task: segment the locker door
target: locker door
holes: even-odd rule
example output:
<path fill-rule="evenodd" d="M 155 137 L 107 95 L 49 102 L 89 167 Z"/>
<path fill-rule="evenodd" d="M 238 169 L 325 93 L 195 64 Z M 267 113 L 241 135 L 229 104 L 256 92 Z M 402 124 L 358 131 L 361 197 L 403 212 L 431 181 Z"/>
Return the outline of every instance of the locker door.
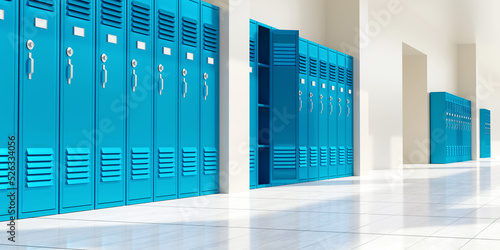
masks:
<path fill-rule="evenodd" d="M 153 69 L 153 48 L 152 27 L 151 18 L 152 14 L 151 10 L 154 5 L 153 0 L 129 0 L 128 5 L 127 55 L 128 57 L 127 64 L 128 68 L 127 73 L 127 78 L 128 85 L 126 89 L 127 93 L 127 172 L 127 204 L 135 204 L 153 201 L 153 172 L 152 161 L 153 153 L 152 149 L 153 145 L 153 80 L 154 76 Z"/>
<path fill-rule="evenodd" d="M 318 180 L 319 150 L 318 146 L 319 128 L 319 112 L 320 108 L 319 99 L 318 66 L 319 68 L 318 55 L 318 45 L 309 41 L 308 51 L 309 55 L 309 75 L 307 99 L 308 101 L 308 138 L 309 160 L 309 169 L 308 173 L 309 181 L 313 181 Z"/>
<path fill-rule="evenodd" d="M 58 78 L 59 80 L 58 69 L 59 13 L 60 9 L 59 2 L 51 0 L 42 1 L 28 0 L 23 0 L 21 6 L 21 15 L 22 21 L 20 45 L 20 117 L 19 129 L 20 135 L 19 153 L 20 151 L 19 191 L 20 203 L 19 218 L 25 218 L 53 214 L 57 213 L 58 208 L 57 155 L 59 118 L 58 113 L 59 93 Z"/>
<path fill-rule="evenodd" d="M 304 182 L 308 181 L 308 112 L 309 114 L 308 105 L 308 59 L 309 61 L 308 52 L 308 41 L 304 39 L 300 38 L 299 43 L 299 84 L 298 98 L 299 102 L 298 113 L 298 147 L 299 153 L 298 161 L 299 171 L 299 181 Z"/>
<path fill-rule="evenodd" d="M 258 93 L 258 74 L 257 51 L 257 25 L 255 21 L 250 21 L 250 66 L 250 141 L 249 145 L 250 149 L 249 156 L 250 154 L 250 160 L 249 164 L 250 170 L 250 188 L 252 189 L 257 187 L 258 183 L 258 166 L 257 168 L 258 160 Z"/>
<path fill-rule="evenodd" d="M 0 213 L 0 221 L 10 220 L 11 215 L 17 218 L 16 210 L 8 211 L 10 200 L 8 196 L 12 190 L 8 190 L 8 188 L 16 188 L 17 178 L 16 170 L 12 172 L 16 175 L 9 174 L 9 170 L 13 167 L 18 168 L 17 153 L 18 146 L 17 129 L 17 112 L 18 108 L 17 104 L 18 74 L 18 44 L 16 40 L 18 36 L 18 10 L 19 6 L 17 1 L 0 1 L 0 33 L 5 34 L 0 37 L 0 49 L 3 60 L 0 61 L 0 73 L 3 79 L 0 85 L 2 90 L 0 93 L 0 107 L 3 107 L 3 122 L 0 123 L 0 138 L 2 138 L 4 144 L 0 148 L 0 205 L 2 209 Z"/>
<path fill-rule="evenodd" d="M 199 195 L 199 164 L 200 154 L 199 150 L 200 132 L 200 96 L 201 98 L 200 63 L 201 58 L 200 51 L 200 0 L 181 0 L 180 5 L 181 27 L 179 63 L 180 102 L 179 117 L 179 149 L 182 156 L 179 158 L 181 170 L 179 174 L 179 198 L 191 197 Z"/>
<path fill-rule="evenodd" d="M 329 50 L 329 83 L 328 110 L 328 139 L 329 161 L 328 163 L 329 167 L 328 172 L 329 178 L 335 178 L 338 176 L 337 161 L 338 154 L 337 153 L 337 123 L 339 108 L 338 110 L 337 91 L 338 91 L 337 84 L 337 53 L 333 50 Z"/>
<path fill-rule="evenodd" d="M 346 98 L 347 115 L 346 120 L 346 140 L 347 158 L 347 162 L 346 166 L 347 170 L 347 175 L 352 176 L 353 174 L 353 93 L 353 59 L 351 56 L 347 56 L 346 79 L 347 82 L 346 89 L 347 87 Z"/>
<path fill-rule="evenodd" d="M 347 99 L 346 101 L 347 93 L 346 85 L 345 64 L 346 62 L 345 55 L 341 53 L 337 53 L 337 59 L 338 69 L 337 73 L 338 89 L 337 96 L 338 116 L 337 129 L 338 165 L 338 177 L 345 177 L 347 173 L 346 168 L 347 159 L 346 138 L 346 119 L 348 110 L 347 109 Z"/>
<path fill-rule="evenodd" d="M 329 108 L 328 106 L 329 102 L 328 97 L 328 75 L 329 71 L 328 62 L 328 48 L 321 46 L 319 48 L 319 63 L 320 67 L 319 76 L 319 101 L 318 105 L 319 113 L 319 121 L 318 125 L 319 127 L 318 133 L 319 163 L 319 179 L 328 179 L 328 112 Z"/>
<path fill-rule="evenodd" d="M 60 192 L 59 209 L 60 213 L 71 212 L 94 209 L 94 204 L 93 137 L 81 131 L 92 131 L 94 126 L 94 95 L 93 72 L 94 16 L 94 7 L 92 2 L 87 0 L 68 0 L 62 2 L 61 25 L 60 70 L 60 104 L 60 127 L 61 144 L 60 151 Z"/>
<path fill-rule="evenodd" d="M 126 104 L 125 95 L 126 43 L 125 0 L 99 0 L 97 4 L 96 43 L 97 48 L 96 59 L 96 128 L 95 132 L 96 144 L 96 171 L 95 180 L 96 184 L 95 191 L 95 208 L 102 208 L 125 205 L 125 171 L 124 167 L 125 147 L 125 134 Z"/>
<path fill-rule="evenodd" d="M 298 101 L 295 97 L 298 90 L 296 84 L 290 84 L 298 81 L 299 41 L 299 32 L 286 30 L 271 30 L 271 57 L 272 61 L 271 66 L 271 106 L 273 111 L 271 117 L 272 134 L 271 139 L 272 154 L 271 185 L 278 185 L 294 183 L 298 180 L 298 172 L 296 162 L 297 149 L 296 148 L 297 122 L 296 113 Z"/>
<path fill-rule="evenodd" d="M 202 34 L 201 43 L 202 47 L 201 60 L 201 70 L 200 79 L 202 91 L 201 102 L 201 113 L 200 121 L 203 126 L 200 127 L 201 131 L 200 150 L 200 162 L 202 169 L 200 169 L 200 186 L 202 195 L 219 193 L 219 97 L 219 8 L 210 4 L 202 3 L 201 17 L 202 23 Z"/>
<path fill-rule="evenodd" d="M 178 0 L 168 0 L 166 1 L 156 1 L 155 10 L 156 30 L 155 51 L 154 55 L 155 59 L 155 82 L 157 86 L 154 91 L 155 103 L 154 109 L 155 131 L 154 142 L 155 146 L 154 173 L 154 200 L 156 201 L 177 198 L 177 181 L 178 169 L 177 158 L 179 154 L 177 149 L 178 123 L 177 125 L 178 115 L 178 63 L 178 24 L 179 20 L 178 13 Z"/>

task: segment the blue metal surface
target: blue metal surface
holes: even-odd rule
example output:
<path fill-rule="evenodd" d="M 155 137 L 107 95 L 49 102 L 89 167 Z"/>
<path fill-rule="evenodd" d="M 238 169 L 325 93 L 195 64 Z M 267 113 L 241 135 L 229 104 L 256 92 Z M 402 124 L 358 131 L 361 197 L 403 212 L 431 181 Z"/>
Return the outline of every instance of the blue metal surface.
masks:
<path fill-rule="evenodd" d="M 319 59 L 318 55 L 319 51 L 318 44 L 311 42 L 309 42 L 308 48 L 309 62 L 308 93 L 307 92 L 308 108 L 308 156 L 309 160 L 308 164 L 308 173 L 309 181 L 313 181 L 318 180 L 319 152 L 318 144 L 319 130 L 319 112 L 320 108 L 319 99 Z"/>
<path fill-rule="evenodd" d="M 20 157 L 19 168 L 19 218 L 24 218 L 54 214 L 58 213 L 58 154 L 59 114 L 58 109 L 59 99 L 58 72 L 59 22 L 60 5 L 58 1 L 49 0 L 42 3 L 32 0 L 22 0 L 20 17 L 24 24 L 20 27 L 19 78 L 20 89 L 19 126 L 19 152 Z M 33 46 L 29 46 L 29 41 L 33 41 Z"/>
<path fill-rule="evenodd" d="M 338 113 L 337 128 L 337 151 L 338 177 L 345 177 L 347 173 L 346 165 L 347 161 L 346 128 L 347 124 L 346 123 L 348 111 L 347 104 L 347 91 L 348 93 L 346 82 L 346 58 L 345 54 L 338 52 L 337 55 L 337 81 L 338 85 L 337 98 Z"/>
<path fill-rule="evenodd" d="M 328 157 L 329 161 L 328 163 L 329 167 L 328 172 L 329 178 L 338 178 L 338 153 L 337 136 L 338 138 L 337 129 L 337 124 L 339 109 L 337 98 L 338 86 L 337 77 L 338 77 L 337 73 L 338 69 L 337 60 L 337 52 L 333 50 L 329 50 L 329 90 L 328 104 L 329 108 L 328 121 L 328 143 L 329 155 Z"/>
<path fill-rule="evenodd" d="M 94 90 L 96 86 L 93 84 L 94 74 L 94 47 L 95 40 L 94 33 L 95 11 L 93 2 L 84 0 L 62 1 L 61 24 L 61 46 L 59 47 L 60 59 L 60 138 L 59 159 L 60 164 L 59 181 L 60 187 L 59 212 L 63 213 L 94 209 L 94 139 L 91 132 L 94 127 Z"/>
<path fill-rule="evenodd" d="M 299 182 L 304 182 L 308 181 L 308 112 L 309 114 L 308 103 L 309 100 L 308 95 L 308 87 L 309 83 L 308 79 L 309 69 L 308 41 L 304 39 L 300 38 L 299 41 L 299 87 L 298 96 L 299 106 L 297 114 L 298 114 L 298 136 L 297 140 L 298 148 L 298 158 Z"/>
<path fill-rule="evenodd" d="M 128 83 L 125 79 L 126 73 L 126 0 L 99 0 L 96 6 L 96 14 L 97 18 L 96 27 L 96 79 L 94 83 L 96 88 L 96 111 L 95 146 L 96 171 L 95 180 L 96 184 L 95 191 L 95 208 L 102 208 L 125 205 L 125 162 L 126 132 L 125 128 L 126 114 L 126 106 L 125 89 Z"/>
<path fill-rule="evenodd" d="M 318 164 L 319 178 L 321 180 L 328 178 L 328 127 L 329 110 L 328 89 L 329 84 L 328 80 L 329 76 L 329 60 L 328 48 L 323 46 L 319 46 L 319 90 L 319 100 L 318 107 L 319 111 L 318 130 L 318 146 L 319 160 Z"/>
<path fill-rule="evenodd" d="M 353 96 L 354 92 L 353 85 L 353 58 L 350 56 L 346 56 L 347 61 L 346 70 L 346 82 L 347 86 L 346 99 L 347 114 L 346 119 L 346 128 L 345 132 L 346 136 L 346 151 L 347 155 L 346 168 L 346 172 L 348 176 L 353 176 L 353 162 L 354 158 L 353 143 L 353 109 L 354 111 L 353 104 Z"/>
<path fill-rule="evenodd" d="M 484 109 L 480 109 L 480 157 L 483 158 L 490 158 L 491 156 L 491 114 L 490 110 Z"/>
<path fill-rule="evenodd" d="M 250 140 L 249 144 L 250 152 L 249 151 L 250 157 L 249 161 L 250 173 L 250 188 L 252 189 L 257 188 L 258 182 L 258 113 L 258 53 L 258 36 L 257 29 L 258 31 L 257 23 L 251 19 L 250 24 L 250 39 L 249 43 L 250 49 L 250 66 L 251 70 L 250 75 L 250 90 L 249 94 L 250 102 Z"/>

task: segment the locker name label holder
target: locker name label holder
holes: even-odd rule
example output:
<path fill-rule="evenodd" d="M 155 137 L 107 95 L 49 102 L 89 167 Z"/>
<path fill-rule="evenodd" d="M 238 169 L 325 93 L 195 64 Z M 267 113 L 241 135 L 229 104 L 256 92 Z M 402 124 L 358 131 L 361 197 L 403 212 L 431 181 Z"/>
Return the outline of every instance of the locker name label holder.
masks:
<path fill-rule="evenodd" d="M 4 10 L 2 9 L 0 9 L 0 20 L 4 20 Z"/>
<path fill-rule="evenodd" d="M 166 55 L 170 56 L 171 54 L 171 48 L 163 47 L 163 54 Z"/>
<path fill-rule="evenodd" d="M 207 63 L 211 65 L 215 64 L 214 63 L 214 58 L 208 57 L 207 59 Z"/>
<path fill-rule="evenodd" d="M 189 60 L 194 60 L 194 54 L 192 53 L 187 52 L 186 55 L 186 59 Z"/>
<path fill-rule="evenodd" d="M 137 41 L 137 49 L 144 50 L 146 50 L 146 44 L 145 42 Z"/>
<path fill-rule="evenodd" d="M 41 28 L 43 29 L 47 29 L 48 23 L 46 19 L 36 18 L 35 19 L 35 27 Z"/>
<path fill-rule="evenodd" d="M 85 37 L 85 29 L 83 28 L 78 27 L 74 26 L 73 29 L 73 35 L 81 37 Z"/>
<path fill-rule="evenodd" d="M 117 44 L 117 36 L 109 34 L 107 36 L 107 41 L 108 43 Z"/>

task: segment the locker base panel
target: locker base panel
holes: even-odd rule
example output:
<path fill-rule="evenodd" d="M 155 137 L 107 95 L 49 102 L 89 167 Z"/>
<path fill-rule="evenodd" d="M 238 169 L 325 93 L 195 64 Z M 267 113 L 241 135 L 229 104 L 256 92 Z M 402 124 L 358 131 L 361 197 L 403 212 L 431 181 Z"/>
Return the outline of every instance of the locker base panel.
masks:
<path fill-rule="evenodd" d="M 154 202 L 160 201 L 171 200 L 179 198 L 176 196 L 178 195 L 172 195 L 168 196 L 162 196 L 156 197 L 154 198 Z"/>
<path fill-rule="evenodd" d="M 204 191 L 201 192 L 201 196 L 208 195 L 217 194 L 221 192 L 217 189 L 218 190 Z"/>
<path fill-rule="evenodd" d="M 18 219 L 24 219 L 37 217 L 41 217 L 45 216 L 54 215 L 58 214 L 57 211 L 53 210 L 47 210 L 45 211 L 40 211 L 27 213 L 23 213 L 19 212 L 18 215 Z"/>
<path fill-rule="evenodd" d="M 94 204 L 91 204 L 83 206 L 79 206 L 64 208 L 60 208 L 59 212 L 60 214 L 76 212 L 86 211 L 90 210 L 94 210 Z"/>
<path fill-rule="evenodd" d="M 128 200 L 127 199 L 126 205 L 133 205 L 137 204 L 148 203 L 153 202 L 153 198 L 146 198 L 142 199 Z"/>
<path fill-rule="evenodd" d="M 108 208 L 122 206 L 126 206 L 125 201 L 122 201 L 118 202 L 114 202 L 98 204 L 95 205 L 95 209 L 103 209 Z"/>
<path fill-rule="evenodd" d="M 180 199 L 185 198 L 196 197 L 201 195 L 197 192 L 196 193 L 180 194 L 179 193 L 179 197 Z"/>

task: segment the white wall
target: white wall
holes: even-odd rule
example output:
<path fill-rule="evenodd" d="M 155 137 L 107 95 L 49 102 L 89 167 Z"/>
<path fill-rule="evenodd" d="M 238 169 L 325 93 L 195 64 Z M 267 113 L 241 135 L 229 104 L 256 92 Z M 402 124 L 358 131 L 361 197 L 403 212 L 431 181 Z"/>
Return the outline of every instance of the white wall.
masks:
<path fill-rule="evenodd" d="M 428 56 L 428 91 L 446 91 L 457 95 L 457 48 L 451 37 L 423 19 L 412 10 L 411 5 L 417 3 L 406 0 L 360 0 L 360 89 L 360 104 L 361 108 L 360 121 L 360 128 L 367 131 L 360 131 L 361 161 L 361 173 L 382 169 L 400 169 L 403 163 L 402 116 L 402 46 L 403 42 L 417 49 Z"/>
<path fill-rule="evenodd" d="M 430 150 L 428 142 L 429 138 L 429 96 L 427 90 L 427 56 L 422 54 L 420 55 L 407 55 L 403 54 L 403 141 L 403 164 L 428 164 L 430 161 Z"/>
<path fill-rule="evenodd" d="M 251 0 L 250 13 L 250 18 L 279 29 L 299 30 L 301 37 L 320 44 L 327 45 L 326 26 L 326 0 Z"/>

